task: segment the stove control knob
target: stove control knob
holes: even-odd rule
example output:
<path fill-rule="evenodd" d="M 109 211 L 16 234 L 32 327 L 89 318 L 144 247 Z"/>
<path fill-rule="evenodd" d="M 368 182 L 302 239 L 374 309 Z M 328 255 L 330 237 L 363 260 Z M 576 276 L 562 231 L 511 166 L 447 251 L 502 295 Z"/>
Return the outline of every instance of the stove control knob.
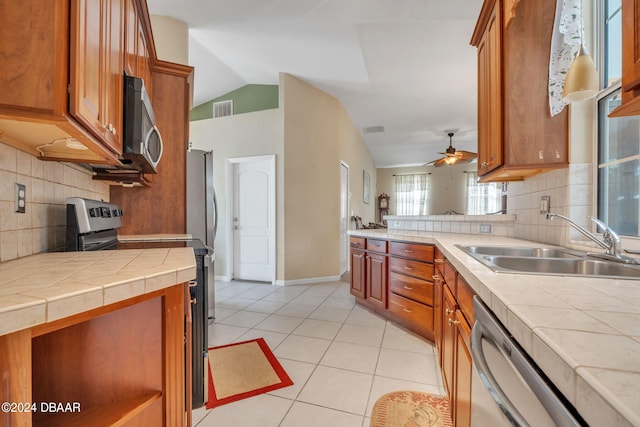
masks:
<path fill-rule="evenodd" d="M 89 216 L 92 217 L 99 217 L 100 215 L 100 213 L 98 209 L 96 208 L 90 208 L 89 211 Z"/>

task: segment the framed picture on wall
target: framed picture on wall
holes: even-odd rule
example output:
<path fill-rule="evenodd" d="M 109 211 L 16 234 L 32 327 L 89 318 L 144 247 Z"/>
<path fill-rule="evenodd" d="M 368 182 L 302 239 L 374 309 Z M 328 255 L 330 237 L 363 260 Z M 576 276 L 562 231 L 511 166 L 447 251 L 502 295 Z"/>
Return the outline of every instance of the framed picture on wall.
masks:
<path fill-rule="evenodd" d="M 367 204 L 371 203 L 370 202 L 370 177 L 366 170 L 363 170 L 363 202 Z"/>

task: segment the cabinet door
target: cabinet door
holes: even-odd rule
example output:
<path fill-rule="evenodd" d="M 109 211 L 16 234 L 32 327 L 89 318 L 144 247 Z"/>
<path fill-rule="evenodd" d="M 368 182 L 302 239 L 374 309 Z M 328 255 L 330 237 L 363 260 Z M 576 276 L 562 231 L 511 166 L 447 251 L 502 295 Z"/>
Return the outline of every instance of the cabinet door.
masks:
<path fill-rule="evenodd" d="M 434 327 L 435 343 L 439 353 L 439 363 L 442 365 L 443 327 L 443 281 L 441 275 L 438 273 L 433 276 L 434 282 L 434 301 L 433 305 L 434 313 Z"/>
<path fill-rule="evenodd" d="M 453 396 L 454 386 L 453 388 L 454 373 L 455 325 L 453 324 L 456 308 L 456 304 L 453 295 L 446 284 L 443 288 L 443 309 L 442 326 L 443 330 L 442 335 L 442 365 L 443 379 L 447 390 L 450 401 L 454 404 Z"/>
<path fill-rule="evenodd" d="M 454 410 L 453 416 L 456 427 L 469 427 L 471 424 L 471 392 L 472 360 L 470 350 L 470 327 L 460 311 L 456 311 L 455 326 L 456 334 L 455 365 Z"/>
<path fill-rule="evenodd" d="M 356 297 L 364 299 L 365 297 L 365 254 L 363 251 L 351 250 L 350 254 L 351 262 L 351 282 L 350 288 L 351 294 Z"/>
<path fill-rule="evenodd" d="M 138 30 L 138 77 L 143 79 L 149 97 L 151 98 L 152 88 L 153 83 L 152 78 L 151 61 L 147 42 L 142 25 L 139 25 Z"/>
<path fill-rule="evenodd" d="M 105 145 L 116 153 L 121 153 L 122 149 L 121 135 L 122 125 L 122 46 L 123 0 L 104 0 L 98 1 L 78 0 L 72 2 L 71 17 L 70 113 Z"/>
<path fill-rule="evenodd" d="M 623 26 L 622 45 L 623 59 L 623 91 L 627 92 L 637 90 L 640 85 L 640 18 L 639 14 L 640 0 L 622 0 Z"/>
<path fill-rule="evenodd" d="M 102 73 L 100 68 L 103 63 L 102 59 L 103 45 L 103 22 L 102 17 L 104 1 L 77 0 L 72 2 L 71 11 L 71 51 L 70 78 L 71 82 L 70 113 L 96 136 L 101 139 L 105 133 L 105 127 L 102 120 Z"/>
<path fill-rule="evenodd" d="M 502 34 L 500 20 L 500 1 L 496 1 L 491 13 L 483 36 L 478 46 L 478 175 L 483 175 L 495 169 L 503 164 L 502 101 L 502 59 L 501 55 L 502 49 Z"/>
<path fill-rule="evenodd" d="M 387 256 L 376 254 L 368 254 L 366 258 L 367 284 L 366 297 L 367 301 L 384 309 L 386 309 L 387 297 L 386 282 L 387 284 Z"/>
<path fill-rule="evenodd" d="M 124 5 L 123 0 L 106 0 L 103 19 L 105 32 L 104 66 L 103 75 L 104 95 L 102 99 L 104 115 L 104 121 L 107 125 L 107 131 L 104 137 L 104 141 L 115 153 L 122 153 L 123 90 L 123 63 Z"/>
<path fill-rule="evenodd" d="M 134 0 L 125 0 L 124 25 L 124 34 L 125 38 L 124 45 L 124 69 L 127 74 L 131 76 L 138 76 L 138 17 L 135 7 Z"/>
<path fill-rule="evenodd" d="M 622 105 L 615 110 L 609 115 L 612 117 L 635 115 L 640 115 L 640 0 L 622 0 Z"/>

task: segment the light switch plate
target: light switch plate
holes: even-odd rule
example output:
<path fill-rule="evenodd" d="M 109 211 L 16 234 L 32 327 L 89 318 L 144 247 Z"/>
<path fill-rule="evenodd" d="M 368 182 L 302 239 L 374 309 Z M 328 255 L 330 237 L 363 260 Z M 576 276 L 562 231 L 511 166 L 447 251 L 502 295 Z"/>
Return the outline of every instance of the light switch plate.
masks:
<path fill-rule="evenodd" d="M 20 213 L 26 213 L 26 186 L 22 184 L 16 183 L 15 186 L 15 212 Z"/>

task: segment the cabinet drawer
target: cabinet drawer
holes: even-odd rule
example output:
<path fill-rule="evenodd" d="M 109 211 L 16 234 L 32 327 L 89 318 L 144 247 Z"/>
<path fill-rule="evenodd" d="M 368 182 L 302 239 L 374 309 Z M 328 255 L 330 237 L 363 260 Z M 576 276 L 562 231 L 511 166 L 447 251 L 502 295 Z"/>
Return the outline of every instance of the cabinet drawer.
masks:
<path fill-rule="evenodd" d="M 401 256 L 427 262 L 433 262 L 434 256 L 434 247 L 431 245 L 425 245 L 408 243 L 398 242 L 390 242 L 390 253 L 393 255 Z"/>
<path fill-rule="evenodd" d="M 389 285 L 390 291 L 405 297 L 422 303 L 433 307 L 433 297 L 434 287 L 433 283 L 428 281 L 392 272 L 389 275 Z"/>
<path fill-rule="evenodd" d="M 357 237 L 350 237 L 350 246 L 351 248 L 360 249 L 365 249 L 365 238 Z"/>
<path fill-rule="evenodd" d="M 367 250 L 372 251 L 384 253 L 387 253 L 387 240 L 367 239 Z"/>
<path fill-rule="evenodd" d="M 392 293 L 389 293 L 388 310 L 398 316 L 416 325 L 433 331 L 433 311 L 432 307 L 422 304 Z"/>
<path fill-rule="evenodd" d="M 425 280 L 432 281 L 434 270 L 433 264 L 428 264 L 423 262 L 408 260 L 400 258 L 390 257 L 389 263 L 390 271 L 393 271 L 402 274 L 414 276 Z"/>

